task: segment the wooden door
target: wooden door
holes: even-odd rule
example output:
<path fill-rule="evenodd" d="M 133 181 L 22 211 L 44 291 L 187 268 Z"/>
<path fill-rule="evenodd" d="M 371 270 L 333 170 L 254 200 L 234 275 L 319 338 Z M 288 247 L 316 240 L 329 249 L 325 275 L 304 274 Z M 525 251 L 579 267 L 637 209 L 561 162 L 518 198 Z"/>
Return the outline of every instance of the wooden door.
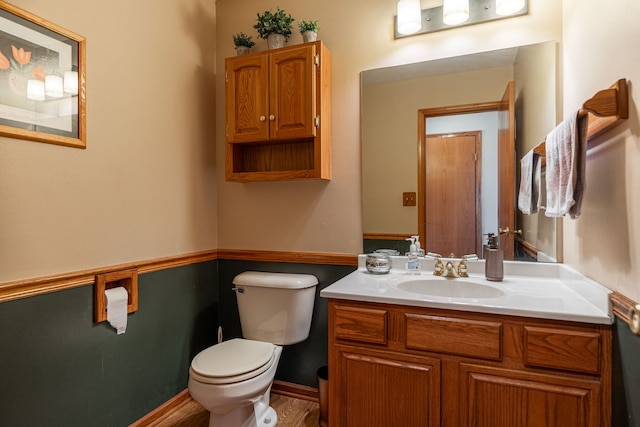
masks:
<path fill-rule="evenodd" d="M 498 116 L 498 226 L 502 229 L 514 230 L 515 226 L 515 106 L 515 84 L 512 80 L 507 86 L 500 104 Z M 500 234 L 500 245 L 504 253 L 504 259 L 513 260 L 515 244 L 514 234 L 510 233 Z"/>
<path fill-rule="evenodd" d="M 426 250 L 446 256 L 453 253 L 457 256 L 481 253 L 480 170 L 481 132 L 473 132 L 444 135 L 427 135 L 425 152 L 426 156 L 425 183 L 425 224 L 426 240 L 424 246 Z"/>
<path fill-rule="evenodd" d="M 440 362 L 436 359 L 354 348 L 335 346 L 334 351 L 339 351 L 338 361 L 340 374 L 336 378 L 341 398 L 336 406 L 331 405 L 330 414 L 331 420 L 339 422 L 329 424 L 344 427 L 387 427 L 391 426 L 414 427 L 433 427 L 440 426 Z M 332 409 L 338 412 L 332 414 Z"/>
<path fill-rule="evenodd" d="M 261 55 L 251 55 L 227 58 L 225 66 L 226 80 L 225 94 L 226 98 L 226 132 L 227 142 L 248 142 L 265 141 L 269 139 L 268 102 L 268 57 L 265 53 Z"/>
<path fill-rule="evenodd" d="M 530 374 L 504 369 L 462 364 L 461 371 L 460 414 L 462 427 L 596 427 L 600 426 L 599 401 L 600 384 L 596 381 L 565 378 L 559 375 Z"/>
<path fill-rule="evenodd" d="M 316 134 L 316 119 L 315 62 L 315 44 L 273 53 L 270 56 L 270 112 L 269 116 L 270 128 L 270 139 L 277 140 L 300 138 L 313 138 Z"/>

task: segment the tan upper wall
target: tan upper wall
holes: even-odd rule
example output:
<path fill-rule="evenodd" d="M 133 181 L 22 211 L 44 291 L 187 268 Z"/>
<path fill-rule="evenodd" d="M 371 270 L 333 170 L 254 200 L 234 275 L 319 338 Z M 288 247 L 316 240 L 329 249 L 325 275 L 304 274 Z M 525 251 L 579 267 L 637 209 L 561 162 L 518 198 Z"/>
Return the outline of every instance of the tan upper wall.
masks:
<path fill-rule="evenodd" d="M 217 246 L 215 135 L 215 10 L 213 1 L 185 0 L 159 3 L 154 0 L 96 2 L 83 0 L 63 0 L 52 2 L 32 0 L 14 0 L 13 4 L 87 38 L 87 149 L 83 150 L 0 137 L 0 282 L 53 274 L 212 249 Z"/>
<path fill-rule="evenodd" d="M 603 144 L 588 153 L 586 170 L 587 188 L 580 218 L 576 221 L 564 219 L 564 261 L 608 287 L 622 293 L 636 301 L 640 301 L 640 223 L 638 219 L 640 204 L 640 129 L 637 104 L 640 99 L 640 52 L 637 48 L 640 32 L 637 19 L 640 14 L 640 3 L 634 0 L 625 0 L 603 3 L 594 1 L 564 0 L 564 39 L 563 59 L 564 117 L 568 116 L 597 91 L 607 87 L 621 77 L 631 81 L 629 96 L 630 102 L 630 118 L 600 138 Z"/>
<path fill-rule="evenodd" d="M 333 62 L 333 100 L 332 104 L 333 178 L 331 182 L 224 183 L 223 170 L 218 170 L 219 190 L 219 247 L 227 249 L 247 249 L 349 253 L 362 252 L 362 222 L 360 128 L 360 72 L 369 69 L 553 40 L 561 40 L 562 3 L 555 0 L 532 0 L 528 16 L 398 40 L 393 40 L 393 18 L 397 1 L 339 0 L 282 0 L 275 2 L 260 0 L 217 0 L 217 66 L 222 70 L 224 57 L 234 55 L 231 35 L 240 31 L 255 35 L 254 25 L 257 13 L 279 6 L 297 19 L 318 19 L 320 23 L 320 37 L 331 51 Z M 224 156 L 223 114 L 218 114 L 217 158 Z M 217 80 L 217 109 L 222 112 L 224 106 L 223 79 L 219 73 Z M 301 36 L 296 32 L 288 44 L 301 43 Z M 266 42 L 260 39 L 254 50 L 266 50 Z"/>

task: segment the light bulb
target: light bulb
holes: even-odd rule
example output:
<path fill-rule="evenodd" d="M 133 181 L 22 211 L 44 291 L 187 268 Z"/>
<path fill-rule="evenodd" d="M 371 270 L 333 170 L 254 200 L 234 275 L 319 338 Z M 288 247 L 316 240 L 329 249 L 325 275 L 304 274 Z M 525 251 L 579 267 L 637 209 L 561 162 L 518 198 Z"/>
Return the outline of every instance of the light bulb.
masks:
<path fill-rule="evenodd" d="M 496 0 L 496 14 L 503 16 L 513 14 L 519 11 L 523 8 L 525 4 L 525 0 Z"/>
<path fill-rule="evenodd" d="M 469 0 L 445 0 L 443 6 L 443 22 L 448 25 L 457 25 L 462 23 L 468 20 L 469 16 Z"/>
<path fill-rule="evenodd" d="M 416 33 L 422 28 L 421 17 L 420 0 L 399 0 L 397 4 L 397 29 L 398 33 L 405 35 Z"/>

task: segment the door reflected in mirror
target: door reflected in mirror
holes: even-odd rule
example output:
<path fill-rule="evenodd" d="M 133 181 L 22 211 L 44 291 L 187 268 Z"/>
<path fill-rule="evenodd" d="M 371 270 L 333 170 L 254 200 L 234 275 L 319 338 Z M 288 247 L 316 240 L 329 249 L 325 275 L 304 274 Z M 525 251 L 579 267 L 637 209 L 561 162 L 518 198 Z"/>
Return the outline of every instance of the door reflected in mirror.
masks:
<path fill-rule="evenodd" d="M 515 190 L 519 181 L 519 159 L 542 140 L 557 123 L 557 95 L 556 42 L 533 45 L 362 72 L 362 141 L 364 253 L 383 248 L 395 249 L 404 254 L 408 249 L 407 236 L 420 235 L 423 248 L 427 251 L 436 250 L 464 255 L 472 246 L 480 256 L 487 233 L 498 233 L 499 228 L 522 229 L 522 235 L 504 235 L 501 244 L 511 259 L 554 262 L 558 260 L 558 220 L 545 217 L 543 212 L 532 215 L 522 215 L 515 206 Z M 478 142 L 474 161 L 462 167 L 456 165 L 458 147 L 430 149 L 427 143 L 432 137 L 474 133 Z M 499 144 L 500 129 L 498 111 L 509 81 L 513 81 L 515 126 L 510 150 Z M 418 202 L 415 206 L 404 206 L 402 194 L 415 191 Z M 499 215 L 499 206 L 509 200 L 510 213 Z M 468 195 L 460 196 L 471 191 L 476 203 L 470 203 Z M 509 180 L 505 178 L 508 168 L 512 170 Z"/>

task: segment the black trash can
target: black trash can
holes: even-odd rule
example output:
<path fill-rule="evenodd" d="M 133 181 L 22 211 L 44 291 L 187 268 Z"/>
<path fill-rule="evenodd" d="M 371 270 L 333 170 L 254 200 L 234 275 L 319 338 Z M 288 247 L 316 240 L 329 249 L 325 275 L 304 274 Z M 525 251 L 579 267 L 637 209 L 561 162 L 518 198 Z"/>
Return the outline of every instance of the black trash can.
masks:
<path fill-rule="evenodd" d="M 317 370 L 317 374 L 319 401 L 320 414 L 319 419 L 319 425 L 323 427 L 328 426 L 328 366 L 323 366 Z"/>

